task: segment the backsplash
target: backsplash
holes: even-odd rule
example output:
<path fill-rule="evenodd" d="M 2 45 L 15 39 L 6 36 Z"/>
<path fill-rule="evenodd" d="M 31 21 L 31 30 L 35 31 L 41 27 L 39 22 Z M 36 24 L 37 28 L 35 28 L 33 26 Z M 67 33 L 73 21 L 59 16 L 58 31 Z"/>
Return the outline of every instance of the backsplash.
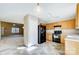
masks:
<path fill-rule="evenodd" d="M 77 32 L 75 33 L 79 35 L 79 29 L 74 30 Z"/>
<path fill-rule="evenodd" d="M 62 34 L 69 35 L 70 34 L 74 34 L 79 33 L 79 31 L 74 29 L 63 29 L 62 32 Z M 53 28 L 52 30 L 46 30 L 47 33 L 54 33 L 54 32 Z"/>

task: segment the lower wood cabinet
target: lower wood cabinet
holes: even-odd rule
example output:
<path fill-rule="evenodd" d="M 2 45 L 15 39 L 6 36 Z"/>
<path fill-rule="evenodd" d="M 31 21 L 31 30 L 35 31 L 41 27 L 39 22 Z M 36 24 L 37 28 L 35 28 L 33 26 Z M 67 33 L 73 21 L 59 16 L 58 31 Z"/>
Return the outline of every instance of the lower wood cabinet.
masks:
<path fill-rule="evenodd" d="M 68 55 L 79 55 L 79 40 L 78 42 L 76 41 L 71 41 L 74 39 L 70 40 L 66 39 L 68 40 L 65 40 L 65 54 Z"/>
<path fill-rule="evenodd" d="M 46 41 L 51 41 L 52 43 L 52 33 L 46 33 Z"/>
<path fill-rule="evenodd" d="M 61 34 L 61 43 L 65 44 L 63 43 L 65 43 L 64 37 L 65 39 L 65 35 Z"/>

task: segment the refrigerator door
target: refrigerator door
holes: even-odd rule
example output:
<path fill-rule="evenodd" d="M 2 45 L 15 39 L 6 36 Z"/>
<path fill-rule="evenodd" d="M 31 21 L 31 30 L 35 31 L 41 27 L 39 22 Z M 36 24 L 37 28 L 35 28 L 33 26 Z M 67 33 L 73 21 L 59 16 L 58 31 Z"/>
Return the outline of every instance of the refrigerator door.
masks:
<path fill-rule="evenodd" d="M 38 43 L 40 44 L 44 42 L 46 42 L 46 27 L 44 26 L 39 25 L 38 28 Z"/>

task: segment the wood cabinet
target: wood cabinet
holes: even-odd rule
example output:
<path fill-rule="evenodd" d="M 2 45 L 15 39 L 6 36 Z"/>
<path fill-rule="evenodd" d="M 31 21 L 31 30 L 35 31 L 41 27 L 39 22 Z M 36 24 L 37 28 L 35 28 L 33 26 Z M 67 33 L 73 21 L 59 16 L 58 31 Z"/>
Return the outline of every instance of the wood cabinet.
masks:
<path fill-rule="evenodd" d="M 47 24 L 46 27 L 47 30 L 54 29 L 54 25 L 52 24 Z"/>
<path fill-rule="evenodd" d="M 70 20 L 61 22 L 62 27 L 60 28 L 65 29 L 75 29 L 75 19 Z"/>
<path fill-rule="evenodd" d="M 63 43 L 64 45 L 65 41 L 65 35 L 61 34 L 61 43 Z"/>
<path fill-rule="evenodd" d="M 72 19 L 68 20 L 60 21 L 58 22 L 50 23 L 46 25 L 46 29 L 50 30 L 55 28 L 54 27 L 54 26 L 59 25 L 61 25 L 61 28 L 64 29 L 75 29 L 75 19 Z"/>
<path fill-rule="evenodd" d="M 51 41 L 52 43 L 52 33 L 46 33 L 46 41 Z"/>
<path fill-rule="evenodd" d="M 68 55 L 79 55 L 79 41 L 72 41 L 73 39 L 71 41 L 69 38 L 69 41 L 66 37 L 67 40 L 65 40 L 65 54 Z M 74 40 L 75 40 L 76 39 L 74 39 Z"/>
<path fill-rule="evenodd" d="M 76 15 L 76 23 L 75 26 L 76 24 L 76 29 L 79 29 L 79 4 L 77 4 Z"/>
<path fill-rule="evenodd" d="M 1 21 L 0 23 L 0 41 L 1 39 Z"/>

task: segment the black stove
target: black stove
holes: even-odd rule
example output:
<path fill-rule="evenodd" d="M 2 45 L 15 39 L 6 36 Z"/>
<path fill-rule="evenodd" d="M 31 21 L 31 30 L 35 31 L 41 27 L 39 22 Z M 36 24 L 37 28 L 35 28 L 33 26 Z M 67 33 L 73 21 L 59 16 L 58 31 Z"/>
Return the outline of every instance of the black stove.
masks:
<path fill-rule="evenodd" d="M 62 32 L 60 26 L 55 26 L 54 32 L 52 36 L 53 39 L 53 43 L 54 42 L 60 43 L 61 41 L 61 34 Z"/>

